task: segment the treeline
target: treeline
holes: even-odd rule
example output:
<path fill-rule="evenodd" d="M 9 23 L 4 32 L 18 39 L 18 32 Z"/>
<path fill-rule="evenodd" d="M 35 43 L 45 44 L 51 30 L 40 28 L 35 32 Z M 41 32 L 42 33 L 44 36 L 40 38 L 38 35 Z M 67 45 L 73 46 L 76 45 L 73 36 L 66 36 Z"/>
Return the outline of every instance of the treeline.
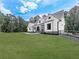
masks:
<path fill-rule="evenodd" d="M 65 23 L 66 21 L 65 26 L 65 30 L 66 32 L 75 33 L 79 33 L 79 12 L 75 13 L 77 12 L 70 12 L 72 11 L 69 12 L 65 11 L 64 15 L 65 13 Z"/>
<path fill-rule="evenodd" d="M 0 31 L 3 32 L 23 32 L 27 31 L 27 23 L 26 20 L 25 22 L 23 18 L 19 16 L 17 17 L 13 15 L 10 14 L 4 15 L 0 12 Z"/>

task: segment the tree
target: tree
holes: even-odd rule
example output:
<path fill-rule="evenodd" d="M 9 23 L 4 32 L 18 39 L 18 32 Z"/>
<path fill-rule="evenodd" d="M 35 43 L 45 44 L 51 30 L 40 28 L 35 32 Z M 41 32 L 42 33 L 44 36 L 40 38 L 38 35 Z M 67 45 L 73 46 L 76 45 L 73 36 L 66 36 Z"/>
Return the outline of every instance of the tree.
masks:
<path fill-rule="evenodd" d="M 0 30 L 1 32 L 1 27 L 4 21 L 4 17 L 3 13 L 0 12 Z"/>
<path fill-rule="evenodd" d="M 4 21 L 1 27 L 3 33 L 4 32 L 21 32 L 25 31 L 25 29 L 26 25 L 24 24 L 26 24 L 23 18 L 19 16 L 17 19 L 14 15 L 8 14 L 5 16 L 4 17 Z"/>
<path fill-rule="evenodd" d="M 2 26 L 1 25 L 2 32 L 10 32 L 10 18 L 7 16 L 4 17 L 4 22 Z"/>
<path fill-rule="evenodd" d="M 67 32 L 71 32 L 74 33 L 78 31 L 79 31 L 79 21 L 77 16 L 79 15 L 76 13 L 70 12 L 70 13 L 66 11 L 65 11 L 64 15 L 65 13 L 65 23 L 66 21 L 65 29 Z"/>

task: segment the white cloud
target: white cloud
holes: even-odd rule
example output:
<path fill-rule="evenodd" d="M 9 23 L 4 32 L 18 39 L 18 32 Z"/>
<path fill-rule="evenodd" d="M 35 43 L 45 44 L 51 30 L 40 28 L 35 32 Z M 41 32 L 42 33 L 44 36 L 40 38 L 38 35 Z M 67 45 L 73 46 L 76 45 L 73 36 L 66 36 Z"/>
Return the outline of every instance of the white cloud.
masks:
<path fill-rule="evenodd" d="M 43 0 L 32 0 L 37 3 L 38 3 L 42 1 Z"/>
<path fill-rule="evenodd" d="M 25 10 L 26 12 L 29 11 L 34 10 L 38 8 L 38 6 L 35 2 L 31 2 L 27 1 L 27 2 L 23 0 L 20 0 L 23 5 L 23 7 L 21 5 L 20 9 L 24 14 Z M 22 10 L 23 9 L 23 12 Z"/>
<path fill-rule="evenodd" d="M 28 9 L 23 6 L 22 7 L 21 5 L 20 10 L 22 13 L 28 12 Z"/>
<path fill-rule="evenodd" d="M 6 15 L 7 14 L 12 14 L 12 12 L 4 7 L 4 4 L 0 2 L 0 10 L 2 13 Z"/>
<path fill-rule="evenodd" d="M 18 9 L 17 5 L 16 8 L 17 9 Z"/>
<path fill-rule="evenodd" d="M 53 4 L 54 3 L 60 0 L 32 0 L 37 3 L 41 3 L 45 5 Z"/>
<path fill-rule="evenodd" d="M 78 2 L 79 4 L 79 0 L 75 0 L 77 4 Z"/>
<path fill-rule="evenodd" d="M 25 6 L 23 7 L 27 7 L 26 4 L 26 2 L 22 0 L 19 1 Z"/>
<path fill-rule="evenodd" d="M 34 0 L 30 1 L 26 0 L 28 1 L 24 0 L 20 0 L 20 1 L 23 5 L 24 9 L 28 9 L 27 10 L 23 10 L 22 12 L 22 7 L 20 8 L 21 12 L 25 13 L 23 12 L 27 11 L 26 12 L 30 10 L 30 11 L 34 10 L 38 8 L 38 3 L 42 3 L 43 7 L 44 6 L 48 5 L 53 4 L 59 1 L 60 0 Z"/>
<path fill-rule="evenodd" d="M 78 5 L 79 7 L 79 0 L 74 0 L 76 1 L 76 5 Z"/>
<path fill-rule="evenodd" d="M 37 9 L 38 5 L 36 3 L 32 2 L 26 2 L 26 7 L 29 7 L 27 8 L 34 10 L 32 9 Z"/>
<path fill-rule="evenodd" d="M 28 2 L 30 1 L 26 2 L 22 0 L 20 1 L 23 3 L 24 7 L 27 7 L 33 9 L 35 9 L 39 6 L 37 4 L 33 2 Z"/>
<path fill-rule="evenodd" d="M 42 0 L 42 2 L 44 5 L 48 5 L 56 3 L 56 2 L 60 0 Z"/>
<path fill-rule="evenodd" d="M 37 3 L 41 2 L 42 3 L 46 4 L 46 5 L 54 3 L 60 0 L 32 0 L 35 1 Z"/>

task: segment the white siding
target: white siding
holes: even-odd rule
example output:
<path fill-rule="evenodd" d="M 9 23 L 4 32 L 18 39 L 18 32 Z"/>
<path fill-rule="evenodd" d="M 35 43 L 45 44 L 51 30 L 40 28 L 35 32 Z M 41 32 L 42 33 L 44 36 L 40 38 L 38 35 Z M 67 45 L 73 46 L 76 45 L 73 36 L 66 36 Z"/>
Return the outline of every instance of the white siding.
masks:
<path fill-rule="evenodd" d="M 27 28 L 28 32 L 34 32 L 33 26 L 34 24 L 33 23 L 29 23 Z"/>
<path fill-rule="evenodd" d="M 59 22 L 59 29 L 60 33 L 64 33 L 65 26 L 65 22 L 64 19 L 61 19 L 61 22 Z"/>

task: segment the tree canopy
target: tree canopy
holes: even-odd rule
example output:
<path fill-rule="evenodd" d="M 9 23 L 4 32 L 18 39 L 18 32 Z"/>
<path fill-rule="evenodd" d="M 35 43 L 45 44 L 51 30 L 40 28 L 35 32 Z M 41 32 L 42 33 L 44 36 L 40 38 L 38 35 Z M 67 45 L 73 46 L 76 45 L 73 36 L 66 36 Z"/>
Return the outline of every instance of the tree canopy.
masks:
<path fill-rule="evenodd" d="M 0 12 L 0 31 L 5 32 L 23 32 L 27 30 L 26 20 L 25 22 L 24 19 L 20 16 L 17 17 L 13 15 L 9 14 L 5 15 Z"/>

